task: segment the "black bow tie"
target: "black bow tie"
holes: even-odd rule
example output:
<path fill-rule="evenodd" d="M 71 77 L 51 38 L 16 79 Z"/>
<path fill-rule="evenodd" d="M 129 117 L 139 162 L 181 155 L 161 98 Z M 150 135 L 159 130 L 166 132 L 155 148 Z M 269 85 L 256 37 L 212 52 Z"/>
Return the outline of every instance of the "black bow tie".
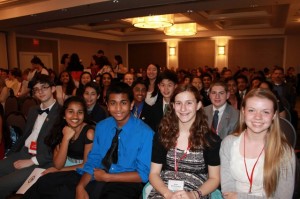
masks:
<path fill-rule="evenodd" d="M 41 109 L 38 110 L 38 114 L 40 114 L 40 115 L 44 113 L 44 112 L 48 114 L 49 112 L 49 108 L 43 110 Z"/>

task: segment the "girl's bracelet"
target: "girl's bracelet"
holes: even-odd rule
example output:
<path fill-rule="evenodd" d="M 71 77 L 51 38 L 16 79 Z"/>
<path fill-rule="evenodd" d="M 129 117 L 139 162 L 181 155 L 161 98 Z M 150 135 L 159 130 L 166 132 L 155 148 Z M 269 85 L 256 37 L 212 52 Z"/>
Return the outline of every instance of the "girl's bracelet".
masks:
<path fill-rule="evenodd" d="M 196 190 L 196 191 L 198 195 L 199 199 L 202 197 L 202 192 L 200 190 Z"/>

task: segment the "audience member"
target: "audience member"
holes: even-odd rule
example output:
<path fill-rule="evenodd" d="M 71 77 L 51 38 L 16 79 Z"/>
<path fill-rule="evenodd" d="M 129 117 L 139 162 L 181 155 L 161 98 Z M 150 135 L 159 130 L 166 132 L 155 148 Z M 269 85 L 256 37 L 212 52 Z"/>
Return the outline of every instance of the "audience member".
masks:
<path fill-rule="evenodd" d="M 240 128 L 232 135 L 228 136 L 223 140 L 220 152 L 221 164 L 221 188 L 225 199 L 240 198 L 293 198 L 295 174 L 295 156 L 292 147 L 288 144 L 283 132 L 281 131 L 278 114 L 277 100 L 271 91 L 264 89 L 253 89 L 245 96 L 240 113 Z"/>
<path fill-rule="evenodd" d="M 191 83 L 199 92 L 200 93 L 203 87 L 203 84 L 201 78 L 198 76 L 193 76 L 191 80 Z M 201 98 L 202 100 L 202 95 Z"/>
<path fill-rule="evenodd" d="M 249 90 L 248 89 L 249 85 L 248 87 L 248 80 L 247 76 L 246 76 L 242 74 L 240 76 L 239 74 L 236 78 L 238 91 L 240 100 L 242 101 L 244 97 Z"/>
<path fill-rule="evenodd" d="M 146 103 L 145 102 L 146 95 L 148 88 L 148 86 L 146 82 L 142 80 L 138 79 L 139 80 L 134 81 L 132 85 L 133 94 L 134 98 L 134 105 L 132 111 L 133 116 L 142 120 L 147 124 L 150 125 L 151 122 L 150 122 L 153 118 L 151 114 L 151 106 Z"/>
<path fill-rule="evenodd" d="M 203 97 L 202 100 L 203 106 L 205 107 L 211 104 L 210 98 L 209 97 L 209 93 L 210 85 L 212 81 L 212 76 L 208 73 L 203 73 L 201 77 L 203 82 L 203 87 L 200 93 L 201 93 L 202 97 Z"/>
<path fill-rule="evenodd" d="M 34 199 L 40 198 L 44 198 L 47 196 L 48 188 L 48 184 L 52 184 L 51 179 L 45 174 L 61 171 L 70 171 L 74 170 L 78 168 L 82 168 L 87 159 L 87 156 L 92 147 L 93 140 L 94 136 L 94 132 L 93 128 L 85 123 L 84 121 L 87 115 L 87 110 L 84 102 L 82 98 L 75 96 L 68 98 L 65 102 L 61 112 L 60 121 L 61 121 L 58 125 L 54 127 L 50 136 L 46 139 L 46 143 L 52 148 L 53 152 L 53 162 L 54 166 L 47 169 L 41 174 L 45 176 L 43 176 L 26 192 L 23 198 Z M 58 179 L 54 182 L 59 183 Z"/>
<path fill-rule="evenodd" d="M 62 55 L 60 62 L 60 69 L 62 70 L 66 70 L 68 66 L 70 61 L 70 57 L 69 54 L 66 53 Z"/>
<path fill-rule="evenodd" d="M 20 69 L 16 68 L 12 68 L 14 69 L 9 70 L 8 78 L 5 81 L 5 85 L 6 83 L 7 88 L 11 89 L 11 90 L 13 93 L 15 97 L 19 91 L 19 90 L 21 86 L 21 84 L 19 80 L 21 77 L 21 73 Z"/>
<path fill-rule="evenodd" d="M 90 73 L 88 72 L 84 72 L 82 73 L 81 73 L 79 81 L 79 85 L 75 92 L 76 94 L 76 96 L 78 96 L 82 97 L 83 95 L 84 90 L 84 86 L 88 83 L 92 81 L 92 77 Z"/>
<path fill-rule="evenodd" d="M 157 78 L 160 72 L 160 69 L 158 65 L 153 64 L 149 64 L 146 71 L 147 78 L 146 79 L 147 84 L 149 85 L 145 101 L 148 105 L 152 106 L 156 101 L 158 97 L 159 92 Z"/>
<path fill-rule="evenodd" d="M 59 74 L 58 81 L 56 88 L 56 99 L 58 103 L 62 106 L 64 103 L 64 101 L 73 95 L 75 95 L 76 87 L 74 83 L 73 79 L 70 73 L 66 71 L 63 71 Z"/>
<path fill-rule="evenodd" d="M 225 78 L 225 82 L 227 85 L 228 90 L 229 94 L 230 94 L 228 99 L 227 102 L 236 109 L 238 110 L 240 109 L 241 101 L 241 97 L 240 99 L 237 87 L 237 83 L 236 80 L 232 77 L 230 77 L 226 79 Z"/>
<path fill-rule="evenodd" d="M 220 180 L 220 164 L 219 151 L 221 139 L 218 136 L 210 132 L 202 106 L 199 93 L 192 85 L 179 85 L 175 90 L 170 102 L 172 107 L 162 120 L 158 132 L 155 137 L 153 145 L 151 169 L 149 177 L 150 182 L 154 188 L 148 198 L 202 198 L 208 198 L 209 194 L 215 190 L 219 186 Z"/>
<path fill-rule="evenodd" d="M 219 135 L 221 139 L 223 139 L 229 134 L 234 131 L 238 123 L 239 115 L 239 111 L 229 104 L 228 105 L 227 101 L 230 95 L 227 86 L 224 82 L 220 81 L 219 81 L 212 83 L 210 89 L 209 94 L 212 104 L 203 108 L 208 118 L 208 124 L 212 131 L 218 135 Z"/>
<path fill-rule="evenodd" d="M 278 105 L 278 113 L 279 117 L 285 118 L 287 117 L 287 113 L 284 107 L 284 105 L 281 98 L 276 91 L 273 90 L 273 84 L 271 82 L 267 81 L 262 81 L 259 86 L 259 88 L 266 89 L 267 89 L 273 92 L 274 95 L 276 96 Z"/>
<path fill-rule="evenodd" d="M 41 106 L 36 106 L 30 109 L 23 135 L 13 147 L 10 151 L 6 158 L 0 161 L 0 198 L 4 198 L 13 192 L 17 190 L 36 167 L 45 168 L 52 166 L 52 154 L 50 149 L 44 142 L 45 137 L 50 133 L 52 126 L 57 122 L 59 111 L 59 105 L 53 97 L 53 93 L 55 92 L 55 87 L 53 83 L 47 75 L 38 75 L 33 82 L 33 93 L 41 102 Z"/>
<path fill-rule="evenodd" d="M 133 84 L 135 77 L 134 79 L 134 74 L 132 73 L 126 73 L 123 78 L 123 82 L 126 83 L 130 86 L 132 86 L 132 82 Z"/>
<path fill-rule="evenodd" d="M 273 90 L 277 92 L 279 96 L 283 99 L 283 103 L 287 102 L 285 105 L 290 111 L 294 109 L 296 101 L 296 97 L 295 88 L 291 85 L 284 82 L 284 71 L 282 67 L 275 67 L 271 76 L 272 81 L 273 85 Z"/>
<path fill-rule="evenodd" d="M 129 71 L 127 65 L 126 67 L 123 63 L 122 57 L 119 55 L 115 55 L 114 57 L 114 61 L 115 65 L 113 71 L 114 69 L 115 76 L 119 81 L 123 80 L 124 76 L 124 74 L 125 74 Z"/>
<path fill-rule="evenodd" d="M 148 123 L 152 129 L 156 132 L 158 128 L 158 126 L 165 113 L 166 113 L 169 108 L 170 102 L 171 97 L 178 83 L 178 79 L 176 74 L 174 71 L 168 70 L 163 71 L 165 72 L 160 73 L 157 79 L 158 86 L 162 97 L 158 99 L 155 103 L 151 108 L 151 121 Z"/>
<path fill-rule="evenodd" d="M 92 124 L 95 123 L 95 124 L 105 119 L 107 115 L 106 112 L 97 102 L 100 96 L 100 89 L 99 85 L 93 82 L 90 82 L 85 85 L 84 90 L 83 97 L 85 101 L 87 108 L 87 118 L 86 116 L 87 121 L 91 122 Z"/>
<path fill-rule="evenodd" d="M 99 101 L 100 105 L 106 106 L 106 94 L 109 87 L 112 83 L 112 80 L 113 78 L 110 73 L 103 73 L 101 79 L 101 86 L 100 84 L 101 89 L 101 93 Z"/>

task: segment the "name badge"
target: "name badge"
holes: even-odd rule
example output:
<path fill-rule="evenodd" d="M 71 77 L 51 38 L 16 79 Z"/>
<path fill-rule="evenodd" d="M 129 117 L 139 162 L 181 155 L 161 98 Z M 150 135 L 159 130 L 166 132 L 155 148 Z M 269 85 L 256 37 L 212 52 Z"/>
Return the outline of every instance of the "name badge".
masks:
<path fill-rule="evenodd" d="M 29 152 L 31 154 L 36 155 L 37 151 L 37 142 L 36 141 L 32 141 L 30 145 L 28 153 Z"/>
<path fill-rule="evenodd" d="M 184 181 L 174 180 L 169 180 L 168 183 L 168 189 L 172 191 L 173 192 L 177 191 L 184 190 Z"/>

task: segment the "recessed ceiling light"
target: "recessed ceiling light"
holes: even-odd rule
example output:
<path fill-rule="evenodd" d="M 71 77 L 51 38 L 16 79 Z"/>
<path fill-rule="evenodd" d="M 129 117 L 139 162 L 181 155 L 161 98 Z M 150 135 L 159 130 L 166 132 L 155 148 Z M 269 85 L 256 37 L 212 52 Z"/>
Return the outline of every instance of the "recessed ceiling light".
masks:
<path fill-rule="evenodd" d="M 113 0 L 113 3 L 119 3 L 119 1 L 117 0 Z"/>

